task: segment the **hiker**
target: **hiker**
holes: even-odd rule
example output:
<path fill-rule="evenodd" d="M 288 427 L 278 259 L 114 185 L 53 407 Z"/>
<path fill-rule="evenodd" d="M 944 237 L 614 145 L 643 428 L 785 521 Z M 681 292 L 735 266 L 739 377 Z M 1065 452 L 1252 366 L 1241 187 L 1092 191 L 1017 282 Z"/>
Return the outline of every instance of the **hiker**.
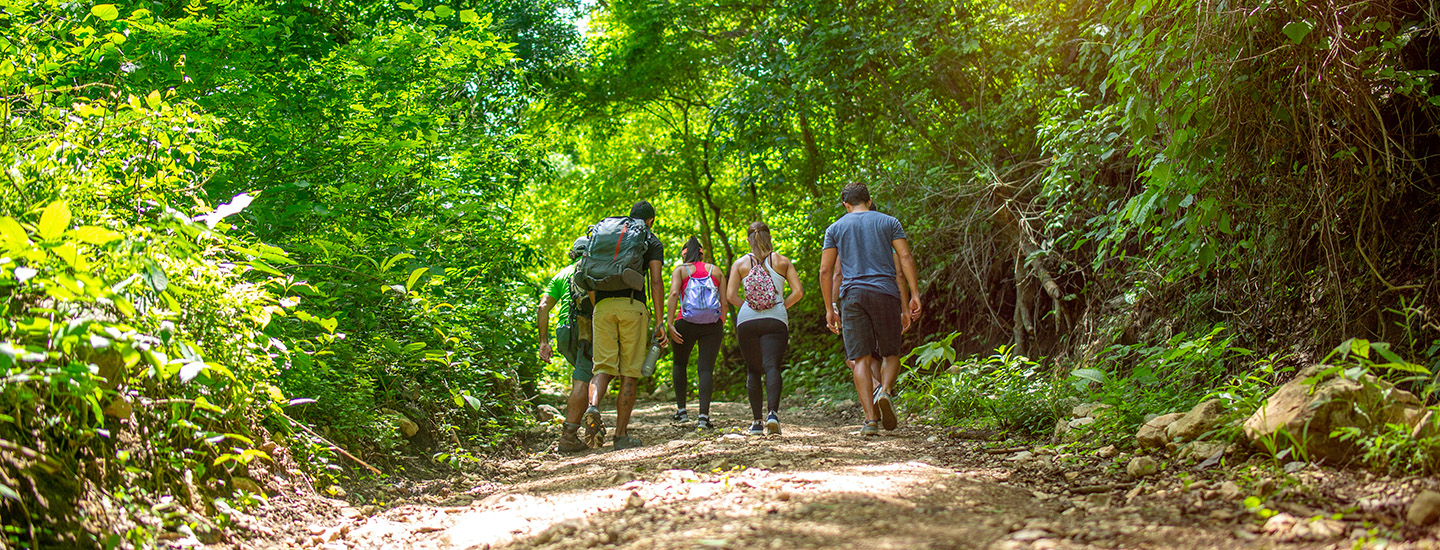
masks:
<path fill-rule="evenodd" d="M 868 189 L 863 183 L 851 183 L 842 190 L 841 198 L 847 213 L 825 230 L 821 260 L 821 282 L 834 279 L 837 259 L 844 276 L 836 297 L 831 285 L 822 284 L 828 326 L 832 332 L 843 335 L 846 358 L 854 361 L 853 379 L 866 419 L 860 431 L 862 436 L 879 435 L 877 423 L 892 431 L 897 425 L 892 400 L 894 384 L 899 372 L 899 353 L 901 328 L 901 294 L 891 251 L 897 255 L 910 295 L 908 310 L 912 319 L 917 318 L 921 310 L 913 258 L 903 229 L 899 221 L 888 215 L 873 211 Z M 870 375 L 876 360 L 871 352 L 878 352 L 880 359 L 880 386 L 873 385 Z"/>
<path fill-rule="evenodd" d="M 643 442 L 628 433 L 628 425 L 636 398 L 638 380 L 649 344 L 647 334 L 660 346 L 668 345 L 662 313 L 661 272 L 663 261 L 663 244 L 650 230 L 656 214 L 652 205 L 644 200 L 634 204 L 628 217 L 608 217 L 592 227 L 588 249 L 579 269 L 578 285 L 593 293 L 595 304 L 592 324 L 594 369 L 595 375 L 591 385 L 591 403 L 598 403 L 608 390 L 610 381 L 617 377 L 622 381 L 617 401 L 616 420 L 613 448 L 619 450 L 642 446 Z M 597 408 L 591 407 L 584 415 L 586 424 L 592 421 L 602 426 Z M 647 303 L 647 281 L 649 293 L 653 298 L 655 327 L 653 331 L 647 331 L 652 316 Z"/>
<path fill-rule="evenodd" d="M 901 293 L 901 333 L 908 331 L 912 324 L 908 308 L 909 295 L 908 287 L 905 283 L 898 254 L 892 251 L 892 258 L 897 274 L 896 283 Z M 870 375 L 873 387 L 881 386 L 881 377 L 880 366 L 883 359 L 877 350 L 871 352 L 873 360 L 870 366 Z M 843 271 L 837 267 L 834 277 L 831 282 L 832 295 L 838 295 L 838 289 L 843 281 Z M 845 361 L 848 368 L 853 371 L 856 367 L 855 361 L 847 358 Z"/>
<path fill-rule="evenodd" d="M 789 258 L 774 252 L 770 229 L 764 222 L 753 222 L 747 231 L 750 253 L 736 260 L 732 267 L 726 298 L 739 309 L 736 320 L 737 337 L 747 368 L 747 390 L 753 419 L 749 435 L 780 434 L 778 411 L 782 384 L 781 367 L 788 344 L 788 310 L 803 297 L 803 287 L 795 267 Z M 762 390 L 768 413 L 763 423 L 761 413 Z M 782 291 L 787 282 L 791 291 L 783 296 Z M 742 302 L 739 290 L 743 285 L 745 294 Z"/>
<path fill-rule="evenodd" d="M 699 409 L 696 427 L 700 429 L 713 429 L 709 415 L 713 384 L 713 370 L 720 348 L 724 331 L 724 321 L 728 313 L 728 301 L 721 298 L 721 289 L 727 288 L 724 272 L 717 266 L 703 261 L 704 250 L 697 238 L 692 235 L 682 250 L 683 263 L 675 268 L 671 276 L 670 291 L 666 306 L 668 334 L 673 346 L 672 378 L 677 407 L 673 420 L 678 423 L 687 422 L 687 406 L 688 388 L 687 371 L 690 354 L 697 344 L 699 353 L 696 363 Z"/>
<path fill-rule="evenodd" d="M 572 263 L 552 277 L 540 302 L 537 323 L 540 334 L 539 356 L 543 362 L 550 363 L 554 353 L 550 344 L 549 312 L 558 303 L 560 324 L 555 330 L 555 339 L 560 353 L 572 366 L 572 386 L 567 401 L 566 413 L 558 448 L 562 452 L 572 453 L 598 447 L 603 443 L 604 432 L 597 412 L 587 425 L 584 439 L 579 438 L 578 431 L 587 406 L 594 410 L 599 403 L 591 397 L 590 384 L 593 377 L 592 366 L 591 318 L 593 313 L 593 303 L 589 295 L 578 288 L 574 281 L 580 260 L 587 247 L 589 239 L 581 237 L 574 242 L 569 253 Z"/>

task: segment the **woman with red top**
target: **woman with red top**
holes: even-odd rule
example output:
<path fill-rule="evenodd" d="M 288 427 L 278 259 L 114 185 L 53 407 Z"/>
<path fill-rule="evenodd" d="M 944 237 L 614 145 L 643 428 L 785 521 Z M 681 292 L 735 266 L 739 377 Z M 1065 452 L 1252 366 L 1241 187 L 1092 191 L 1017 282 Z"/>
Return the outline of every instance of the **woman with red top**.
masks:
<path fill-rule="evenodd" d="M 684 422 L 688 420 L 686 406 L 688 391 L 687 369 L 691 352 L 698 342 L 699 352 L 697 364 L 699 399 L 698 429 L 714 428 L 708 415 L 713 387 L 713 369 L 720 349 L 728 306 L 721 294 L 726 287 L 725 275 L 718 266 L 703 261 L 704 250 L 696 237 L 692 236 L 682 250 L 683 263 L 672 272 L 670 290 L 667 302 L 667 327 L 673 353 L 672 374 L 677 406 L 673 421 Z"/>

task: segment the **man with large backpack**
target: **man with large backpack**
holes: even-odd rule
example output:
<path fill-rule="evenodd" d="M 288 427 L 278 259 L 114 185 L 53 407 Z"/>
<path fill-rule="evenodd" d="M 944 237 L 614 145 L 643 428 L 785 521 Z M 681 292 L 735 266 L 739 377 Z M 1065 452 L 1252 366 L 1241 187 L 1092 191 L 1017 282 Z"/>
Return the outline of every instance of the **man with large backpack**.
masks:
<path fill-rule="evenodd" d="M 899 221 L 890 216 L 874 211 L 868 188 L 863 183 L 851 183 L 844 188 L 841 197 L 847 213 L 826 229 L 822 248 L 820 281 L 833 281 L 838 261 L 844 276 L 837 298 L 831 284 L 822 284 L 827 314 L 827 324 L 832 332 L 842 333 L 847 360 L 853 361 L 853 379 L 866 419 L 860 435 L 878 435 L 881 423 L 887 431 L 895 429 L 897 422 L 891 398 L 900 367 L 899 352 L 902 327 L 901 302 L 893 251 L 910 292 L 908 310 L 912 319 L 918 317 L 921 307 L 914 262 L 905 233 Z M 876 388 L 871 379 L 872 368 L 877 360 L 871 352 L 879 352 L 881 384 Z"/>
<path fill-rule="evenodd" d="M 540 334 L 540 359 L 548 364 L 555 353 L 550 344 L 549 318 L 551 309 L 558 303 L 560 324 L 555 331 L 558 350 L 572 366 L 572 388 L 567 400 L 566 417 L 558 447 L 561 452 L 576 452 L 599 446 L 603 441 L 603 428 L 598 421 L 587 427 L 584 441 L 577 433 L 587 405 L 594 407 L 599 401 L 591 401 L 590 385 L 593 375 L 591 323 L 593 312 L 593 303 L 587 293 L 580 290 L 575 281 L 580 259 L 588 247 L 588 238 L 580 237 L 572 246 L 569 256 L 574 263 L 558 272 L 550 281 L 540 303 L 537 322 Z"/>
<path fill-rule="evenodd" d="M 656 214 L 652 205 L 644 200 L 633 205 L 629 216 L 606 218 L 591 228 L 587 249 L 578 269 L 577 282 L 581 288 L 592 293 L 595 305 L 592 326 L 595 377 L 591 385 L 592 402 L 597 402 L 608 390 L 609 382 L 618 376 L 621 380 L 616 415 L 616 429 L 613 441 L 616 450 L 638 447 L 643 443 L 628 433 L 628 424 L 635 401 L 638 383 L 649 342 L 646 335 L 662 346 L 669 344 L 663 329 L 661 273 L 663 262 L 663 244 L 650 230 Z M 592 408 L 583 415 L 582 423 L 599 424 L 599 412 Z M 647 290 L 653 301 L 653 318 L 647 302 Z M 656 322 L 653 331 L 649 329 L 652 318 Z"/>

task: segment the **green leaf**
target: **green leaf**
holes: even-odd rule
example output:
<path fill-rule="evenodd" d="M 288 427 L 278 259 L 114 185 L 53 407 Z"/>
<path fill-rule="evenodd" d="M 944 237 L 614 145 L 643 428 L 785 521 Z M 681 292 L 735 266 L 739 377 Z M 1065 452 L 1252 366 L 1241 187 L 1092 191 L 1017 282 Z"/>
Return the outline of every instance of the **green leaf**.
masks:
<path fill-rule="evenodd" d="M 105 21 L 112 21 L 118 18 L 120 14 L 117 8 L 112 4 L 99 4 L 92 7 L 90 10 L 91 15 Z"/>
<path fill-rule="evenodd" d="M 1217 251 L 1215 243 L 1206 243 L 1201 246 L 1198 259 L 1201 267 L 1206 269 L 1214 263 Z"/>
<path fill-rule="evenodd" d="M 6 216 L 0 218 L 0 240 L 3 240 L 6 248 L 12 250 L 16 250 L 29 247 L 31 243 L 26 232 L 14 218 Z"/>
<path fill-rule="evenodd" d="M 1071 372 L 1072 376 L 1085 380 L 1099 384 L 1104 384 L 1105 373 L 1099 369 L 1089 368 L 1079 368 Z"/>
<path fill-rule="evenodd" d="M 43 240 L 51 240 L 61 236 L 69 226 L 72 217 L 67 205 L 61 200 L 48 205 L 42 213 L 40 222 L 37 227 L 37 235 Z"/>
<path fill-rule="evenodd" d="M 338 321 L 334 318 L 327 318 L 325 319 L 317 319 L 316 322 L 318 324 L 328 332 L 333 334 L 338 325 Z"/>
<path fill-rule="evenodd" d="M 459 12 L 459 19 L 465 23 L 476 23 L 481 19 L 475 10 L 467 9 Z"/>
<path fill-rule="evenodd" d="M 18 502 L 22 501 L 21 500 L 20 496 L 10 487 L 4 484 L 0 484 L 0 497 L 8 498 Z"/>
<path fill-rule="evenodd" d="M 430 269 L 427 267 L 421 267 L 413 270 L 409 277 L 405 286 L 407 290 L 413 290 L 416 283 L 421 276 Z"/>
<path fill-rule="evenodd" d="M 104 228 L 96 226 L 82 226 L 68 232 L 70 235 L 83 242 L 94 245 L 103 245 L 112 242 L 121 238 L 120 234 Z"/>
<path fill-rule="evenodd" d="M 469 406 L 474 410 L 480 410 L 483 405 L 482 401 L 475 397 L 465 393 L 462 397 Z"/>
<path fill-rule="evenodd" d="M 437 5 L 433 10 L 436 16 L 442 18 L 446 18 L 450 17 L 455 14 L 455 10 L 445 5 Z"/>
<path fill-rule="evenodd" d="M 1281 31 L 1294 43 L 1299 44 L 1313 30 L 1313 26 L 1310 22 L 1303 20 L 1289 22 Z"/>
<path fill-rule="evenodd" d="M 1369 358 L 1370 344 L 1368 340 L 1357 338 L 1355 338 L 1350 341 L 1352 353 L 1363 358 Z"/>

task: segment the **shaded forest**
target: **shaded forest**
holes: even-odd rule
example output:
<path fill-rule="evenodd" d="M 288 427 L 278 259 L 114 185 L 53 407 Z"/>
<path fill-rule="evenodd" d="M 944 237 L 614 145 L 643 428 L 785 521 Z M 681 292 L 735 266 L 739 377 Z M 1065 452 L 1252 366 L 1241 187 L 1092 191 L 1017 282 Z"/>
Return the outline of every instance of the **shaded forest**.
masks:
<path fill-rule="evenodd" d="M 1440 116 L 1440 17 L 1433 2 L 1005 1 L 834 2 L 489 0 L 448 2 L 167 1 L 91 4 L 0 0 L 0 327 L 0 533 L 9 546 L 152 546 L 161 532 L 257 503 L 254 479 L 295 468 L 332 496 L 388 464 L 464 470 L 513 451 L 542 388 L 565 377 L 536 360 L 535 306 L 540 288 L 587 226 L 643 198 L 655 204 L 668 258 L 693 234 L 722 266 L 745 252 L 744 227 L 761 220 L 816 289 L 822 230 L 842 214 L 838 190 L 851 181 L 868 183 L 880 209 L 903 221 L 915 252 L 927 313 L 907 336 L 907 392 L 936 402 L 954 423 L 981 421 L 1026 434 L 1048 432 L 1068 399 L 1096 399 L 1124 409 L 1106 428 L 1131 434 L 1147 418 L 1212 394 L 1252 404 L 1295 369 L 1333 359 L 1389 377 L 1433 408 L 1440 364 Z M 836 338 L 825 336 L 819 299 L 805 298 L 793 316 L 790 385 L 821 393 L 847 383 Z M 1435 468 L 1440 439 L 1417 432 L 1397 452 L 1360 461 L 1372 469 Z"/>

